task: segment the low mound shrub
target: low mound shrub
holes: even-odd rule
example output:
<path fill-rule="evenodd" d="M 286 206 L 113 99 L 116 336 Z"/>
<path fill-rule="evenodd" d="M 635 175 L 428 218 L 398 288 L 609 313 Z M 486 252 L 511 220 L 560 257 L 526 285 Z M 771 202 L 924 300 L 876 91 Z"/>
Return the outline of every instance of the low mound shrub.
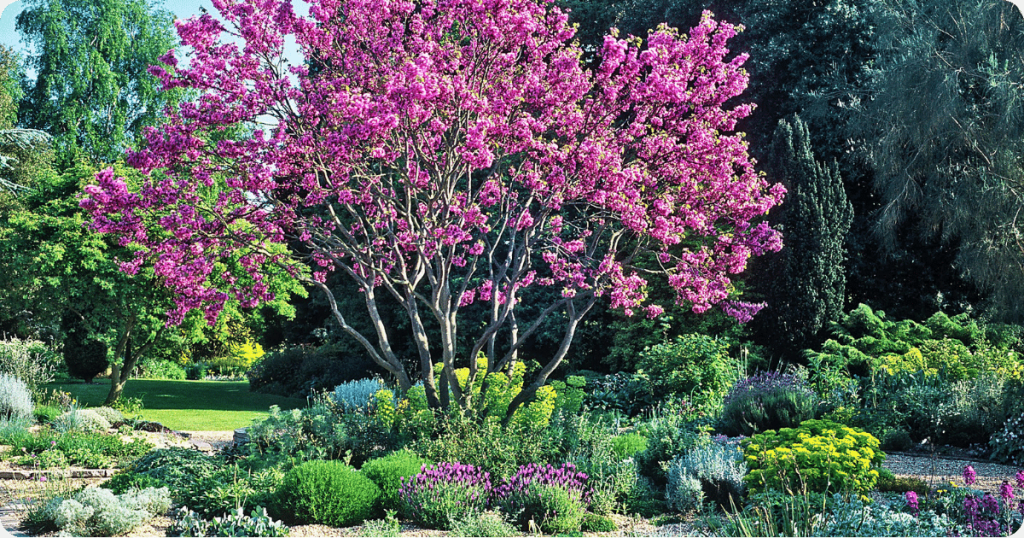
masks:
<path fill-rule="evenodd" d="M 632 457 L 636 454 L 643 451 L 647 448 L 647 438 L 637 433 L 628 433 L 617 436 L 612 441 L 613 445 L 612 450 L 618 458 L 622 460 Z"/>
<path fill-rule="evenodd" d="M 618 527 L 612 519 L 606 516 L 590 513 L 586 513 L 583 517 L 581 525 L 581 531 L 586 532 L 613 532 L 618 531 Z"/>
<path fill-rule="evenodd" d="M 750 471 L 744 480 L 751 491 L 759 492 L 771 489 L 781 491 L 845 492 L 852 491 L 863 493 L 875 487 L 879 474 L 875 467 L 884 461 L 885 455 L 879 448 L 879 439 L 861 430 L 825 420 L 811 420 L 801 423 L 799 428 L 784 428 L 777 431 L 769 430 L 742 441 L 743 453 Z"/>
<path fill-rule="evenodd" d="M 765 431 L 796 427 L 804 421 L 821 417 L 821 402 L 817 395 L 798 377 L 777 372 L 765 372 L 748 377 L 737 383 L 724 399 L 719 431 L 730 436 L 744 435 L 748 436 Z"/>
<path fill-rule="evenodd" d="M 380 490 L 371 480 L 350 466 L 338 461 L 319 461 L 306 462 L 290 470 L 285 476 L 278 493 L 281 509 L 301 522 L 323 524 L 335 527 L 345 527 L 360 524 L 377 513 Z"/>
<path fill-rule="evenodd" d="M 362 473 L 379 487 L 381 492 L 380 503 L 383 510 L 399 510 L 399 491 L 403 480 L 407 480 L 420 472 L 423 468 L 432 463 L 407 450 L 401 450 L 380 458 L 372 459 L 366 462 L 361 469 Z"/>
<path fill-rule="evenodd" d="M 77 536 L 114 536 L 124 534 L 155 516 L 164 514 L 172 505 L 167 488 L 138 490 L 118 495 L 104 488 L 87 487 L 74 495 L 70 500 L 56 497 L 43 507 L 41 517 L 29 518 L 41 526 L 43 521 L 52 518 L 52 526 L 62 531 L 62 535 Z"/>
<path fill-rule="evenodd" d="M 90 409 L 85 409 L 73 408 L 56 418 L 53 422 L 53 426 L 55 430 L 62 433 L 79 432 L 106 432 L 111 426 L 110 422 L 94 410 Z"/>
<path fill-rule="evenodd" d="M 742 452 L 735 446 L 714 443 L 689 450 L 673 459 L 669 466 L 668 473 L 669 483 L 667 493 L 668 505 L 682 511 L 692 507 L 699 507 L 704 499 L 713 503 L 717 506 L 727 510 L 732 504 L 739 504 L 745 488 L 743 480 L 748 470 Z M 691 479 L 696 479 L 700 485 L 700 495 L 695 495 Z"/>
<path fill-rule="evenodd" d="M 122 472 L 115 475 L 102 483 L 99 487 L 110 490 L 116 494 L 120 494 L 125 493 L 131 490 L 139 490 L 149 488 L 156 488 L 167 487 L 163 481 L 148 475 L 140 474 L 132 472 Z"/>
<path fill-rule="evenodd" d="M 496 505 L 524 530 L 529 530 L 529 521 L 536 522 L 545 533 L 558 533 L 579 532 L 583 515 L 588 505 L 592 491 L 587 484 L 588 475 L 579 472 L 573 464 L 567 463 L 558 468 L 548 464 L 543 466 L 532 464 L 520 468 L 516 475 L 504 481 L 495 491 Z"/>

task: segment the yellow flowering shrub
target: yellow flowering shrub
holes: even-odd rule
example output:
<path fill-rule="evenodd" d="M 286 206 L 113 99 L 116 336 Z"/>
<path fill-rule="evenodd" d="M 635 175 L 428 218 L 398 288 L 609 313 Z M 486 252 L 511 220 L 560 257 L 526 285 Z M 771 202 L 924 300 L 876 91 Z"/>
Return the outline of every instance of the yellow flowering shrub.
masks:
<path fill-rule="evenodd" d="M 809 420 L 801 423 L 798 428 L 783 428 L 777 431 L 770 430 L 753 436 L 743 441 L 742 446 L 749 473 L 744 479 L 751 491 L 755 493 L 771 489 L 796 492 L 803 490 L 821 492 L 853 491 L 863 493 L 874 488 L 878 478 L 876 467 L 884 461 L 885 455 L 879 448 L 879 439 L 857 428 L 853 428 L 826 420 Z"/>
<path fill-rule="evenodd" d="M 471 390 L 472 400 L 476 406 L 483 411 L 482 416 L 499 419 L 504 418 L 512 401 L 522 390 L 524 384 L 525 366 L 520 360 L 512 367 L 511 376 L 504 372 L 491 372 L 486 375 L 478 375 L 472 386 L 468 388 L 469 368 L 455 369 L 455 375 L 463 391 Z M 555 408 L 559 393 L 551 386 L 544 386 L 537 390 L 534 400 L 516 410 L 512 418 L 512 424 L 522 425 L 547 426 Z M 482 373 L 487 369 L 487 358 L 482 352 L 477 359 L 477 367 Z M 486 381 L 486 391 L 482 390 Z"/>

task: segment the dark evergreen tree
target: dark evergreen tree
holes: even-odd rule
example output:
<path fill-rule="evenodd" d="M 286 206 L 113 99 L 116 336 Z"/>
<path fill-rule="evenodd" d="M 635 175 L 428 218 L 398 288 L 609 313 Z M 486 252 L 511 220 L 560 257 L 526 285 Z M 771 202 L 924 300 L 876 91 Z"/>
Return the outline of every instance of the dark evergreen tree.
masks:
<path fill-rule="evenodd" d="M 85 319 L 77 313 L 69 311 L 62 316 L 61 327 L 63 335 L 63 358 L 71 375 L 88 383 L 92 383 L 95 377 L 105 372 L 108 366 L 108 349 L 106 344 L 90 332 Z"/>
<path fill-rule="evenodd" d="M 776 128 L 766 164 L 767 173 L 774 180 L 783 182 L 788 191 L 787 200 L 776 217 L 784 235 L 785 248 L 759 264 L 758 287 L 767 300 L 768 306 L 755 320 L 763 334 L 771 336 L 761 339 L 776 351 L 788 354 L 813 344 L 820 331 L 842 314 L 845 294 L 845 238 L 852 222 L 853 208 L 847 198 L 836 162 L 824 165 L 815 160 L 807 127 L 797 116 L 781 120 Z"/>

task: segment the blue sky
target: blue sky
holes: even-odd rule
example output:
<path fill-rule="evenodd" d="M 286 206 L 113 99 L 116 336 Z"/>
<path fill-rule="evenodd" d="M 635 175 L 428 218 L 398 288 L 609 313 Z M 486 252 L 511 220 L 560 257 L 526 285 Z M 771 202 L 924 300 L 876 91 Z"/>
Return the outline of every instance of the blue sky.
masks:
<path fill-rule="evenodd" d="M 20 35 L 16 30 L 16 17 L 24 8 L 24 3 L 20 0 L 0 0 L 0 9 L 4 9 L 0 18 L 0 45 L 12 47 L 23 55 L 26 55 L 26 44 L 21 42 Z M 185 19 L 200 13 L 200 7 L 204 8 L 210 13 L 216 16 L 217 10 L 213 8 L 211 0 L 161 0 L 148 0 L 152 2 L 156 2 L 164 9 L 171 11 L 178 18 Z M 285 56 L 294 64 L 301 64 L 301 57 L 293 39 L 287 39 L 285 49 Z M 293 0 L 293 4 L 296 14 L 303 16 L 308 15 L 308 4 L 302 0 Z M 27 76 L 34 77 L 33 73 L 29 71 Z"/>
<path fill-rule="evenodd" d="M 19 36 L 15 28 L 15 20 L 17 16 L 23 9 L 23 2 L 19 0 L 0 0 L 0 7 L 3 11 L 0 17 L 0 44 L 15 48 L 20 51 L 24 51 L 24 45 L 20 43 Z M 210 0 L 164 0 L 163 7 L 172 12 L 179 18 L 186 18 L 199 13 L 200 5 L 212 13 L 216 13 Z"/>

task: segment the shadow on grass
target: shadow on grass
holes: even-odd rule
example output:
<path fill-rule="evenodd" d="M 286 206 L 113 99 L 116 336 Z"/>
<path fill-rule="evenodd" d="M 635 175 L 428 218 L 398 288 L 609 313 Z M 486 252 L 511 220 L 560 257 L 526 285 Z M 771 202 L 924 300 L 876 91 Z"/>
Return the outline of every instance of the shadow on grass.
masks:
<path fill-rule="evenodd" d="M 246 381 L 185 381 L 163 380 L 130 380 L 125 387 L 123 396 L 142 399 L 146 410 L 244 411 L 265 412 L 273 405 L 277 405 L 284 409 L 298 408 L 306 404 L 306 400 L 251 392 Z M 109 381 L 99 380 L 90 385 L 80 381 L 72 381 L 47 385 L 47 387 L 69 392 L 80 402 L 89 406 L 98 406 L 102 404 L 110 389 Z"/>

